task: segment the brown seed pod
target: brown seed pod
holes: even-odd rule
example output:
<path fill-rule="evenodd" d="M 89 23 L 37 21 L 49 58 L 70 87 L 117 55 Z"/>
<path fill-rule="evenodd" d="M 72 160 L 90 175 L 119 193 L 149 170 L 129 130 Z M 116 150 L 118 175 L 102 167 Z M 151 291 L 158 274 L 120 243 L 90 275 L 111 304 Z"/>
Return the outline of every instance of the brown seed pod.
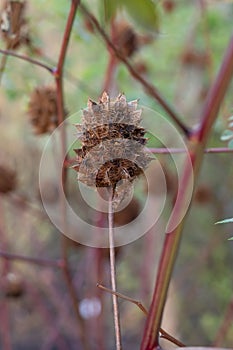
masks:
<path fill-rule="evenodd" d="M 82 124 L 76 125 L 78 132 L 78 138 L 82 143 L 82 148 L 75 150 L 77 157 L 77 162 L 73 167 L 78 173 L 78 180 L 89 186 L 98 187 L 110 187 L 115 190 L 117 185 L 123 185 L 121 192 L 125 194 L 126 189 L 143 171 L 150 163 L 151 159 L 145 151 L 144 146 L 147 140 L 144 136 L 145 132 L 144 128 L 139 125 L 141 120 L 141 110 L 137 110 L 137 101 L 127 102 L 124 95 L 120 95 L 115 99 L 110 99 L 105 91 L 98 103 L 89 100 L 87 109 L 83 110 L 83 115 Z M 119 191 L 116 191 L 115 196 L 119 195 Z"/>
<path fill-rule="evenodd" d="M 208 53 L 199 51 L 194 48 L 188 48 L 186 49 L 185 49 L 181 56 L 181 60 L 182 64 L 187 65 L 193 65 L 197 66 L 201 68 L 206 68 L 211 62 L 210 56 Z"/>
<path fill-rule="evenodd" d="M 29 44 L 30 40 L 28 32 L 27 22 L 25 18 L 25 14 L 26 2 L 17 0 L 9 0 L 5 2 L 5 3 L 1 12 L 0 23 L 0 30 L 2 39 L 6 42 L 6 47 L 13 50 L 18 48 L 22 44 Z"/>
<path fill-rule="evenodd" d="M 42 134 L 53 131 L 58 125 L 57 99 L 55 87 L 45 86 L 43 87 L 38 87 L 32 92 L 29 103 L 28 109 L 28 113 L 30 121 L 33 126 L 35 134 Z"/>
<path fill-rule="evenodd" d="M 117 21 L 114 26 L 114 31 L 112 37 L 113 41 L 115 45 L 123 56 L 127 57 L 131 57 L 141 46 L 151 43 L 153 39 L 151 35 L 141 35 L 135 32 L 134 28 L 127 22 L 123 20 L 119 21 Z"/>
<path fill-rule="evenodd" d="M 14 190 L 16 186 L 16 175 L 15 171 L 5 166 L 0 165 L 0 193 L 4 193 L 5 194 Z"/>
<path fill-rule="evenodd" d="M 115 24 L 114 40 L 118 49 L 125 57 L 129 57 L 133 55 L 138 48 L 138 44 L 137 35 L 134 30 L 129 23 L 128 23 L 124 21 L 121 21 Z"/>

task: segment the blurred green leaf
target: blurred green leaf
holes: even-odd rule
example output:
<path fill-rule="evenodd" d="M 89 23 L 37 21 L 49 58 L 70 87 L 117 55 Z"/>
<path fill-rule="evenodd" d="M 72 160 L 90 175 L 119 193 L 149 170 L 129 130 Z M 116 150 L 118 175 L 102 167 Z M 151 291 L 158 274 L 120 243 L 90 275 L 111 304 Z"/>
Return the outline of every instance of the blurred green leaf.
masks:
<path fill-rule="evenodd" d="M 109 23 L 110 21 L 114 16 L 117 10 L 117 8 L 120 4 L 120 2 L 116 0 L 103 0 L 105 1 L 100 0 L 99 4 L 100 10 L 100 14 L 103 22 L 105 23 Z"/>
<path fill-rule="evenodd" d="M 233 240 L 233 237 L 232 237 L 227 240 Z"/>
<path fill-rule="evenodd" d="M 233 139 L 229 141 L 228 146 L 230 149 L 233 149 Z"/>
<path fill-rule="evenodd" d="M 123 0 L 122 3 L 128 13 L 132 18 L 134 20 L 143 27 L 148 30 L 153 31 L 158 31 L 159 25 L 159 13 L 158 9 L 157 4 L 150 0 L 140 0 L 136 1 L 132 0 Z"/>
<path fill-rule="evenodd" d="M 233 139 L 233 131 L 229 130 L 225 130 L 222 135 L 221 138 L 222 141 L 227 141 L 231 139 L 232 137 Z"/>
<path fill-rule="evenodd" d="M 227 218 L 229 219 L 225 219 L 217 222 L 214 224 L 222 224 L 229 223 L 233 223 L 233 218 Z"/>

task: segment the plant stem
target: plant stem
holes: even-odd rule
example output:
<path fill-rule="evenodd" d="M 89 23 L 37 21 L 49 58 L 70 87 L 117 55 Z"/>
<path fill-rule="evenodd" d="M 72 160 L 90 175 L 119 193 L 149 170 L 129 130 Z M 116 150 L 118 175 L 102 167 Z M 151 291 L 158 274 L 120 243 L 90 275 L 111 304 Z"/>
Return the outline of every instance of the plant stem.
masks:
<path fill-rule="evenodd" d="M 96 29 L 104 40 L 107 45 L 111 48 L 119 60 L 124 63 L 131 75 L 139 82 L 140 82 L 148 94 L 149 94 L 155 99 L 156 99 L 163 108 L 173 120 L 178 127 L 182 130 L 187 137 L 191 135 L 191 130 L 183 123 L 175 110 L 168 103 L 160 93 L 156 87 L 150 83 L 142 76 L 136 70 L 129 61 L 117 48 L 113 43 L 99 23 L 97 19 L 90 13 L 86 7 L 83 4 L 79 6 L 83 12 L 91 21 L 94 25 Z"/>
<path fill-rule="evenodd" d="M 184 217 L 180 224 L 170 232 L 168 227 L 158 269 L 158 273 L 155 286 L 152 300 L 141 346 L 141 350 L 151 350 L 156 348 L 158 344 L 159 331 L 168 290 L 182 234 L 185 219 Z M 232 77 L 233 73 L 233 36 L 228 47 L 219 72 L 212 87 L 209 92 L 203 109 L 200 126 L 196 132 L 192 139 L 194 146 L 192 152 L 190 149 L 190 156 L 193 164 L 194 180 L 195 184 L 196 184 L 203 158 L 205 146 L 212 127 L 217 117 L 220 106 Z M 179 210 L 181 210 L 186 201 L 186 193 L 190 185 L 190 178 L 192 175 L 188 166 L 185 163 L 183 175 L 181 180 L 183 191 L 181 196 L 179 199 L 179 208 L 171 218 L 170 222 L 172 222 L 176 215 L 180 215 Z"/>
<path fill-rule="evenodd" d="M 47 70 L 48 71 L 53 74 L 54 72 L 54 68 L 51 67 L 46 64 L 39 61 L 31 58 L 27 56 L 15 53 L 15 52 L 8 50 L 6 50 L 0 49 L 0 53 L 4 55 L 9 56 L 15 57 L 17 58 L 33 64 L 43 68 Z"/>
<path fill-rule="evenodd" d="M 37 265 L 53 267 L 62 268 L 63 266 L 63 261 L 61 260 L 56 260 L 46 259 L 31 257 L 20 255 L 8 253 L 0 250 L 0 257 L 1 257 L 8 260 L 17 260 L 22 262 L 35 264 Z"/>
<path fill-rule="evenodd" d="M 66 214 L 66 204 L 62 194 L 63 188 L 65 193 L 67 193 L 67 169 L 63 164 L 62 173 L 62 181 L 60 191 L 61 214 L 63 227 L 63 233 L 61 237 L 61 244 L 63 263 L 63 272 L 64 276 L 73 306 L 79 328 L 78 327 L 78 332 L 84 348 L 85 350 L 89 349 L 88 341 L 86 335 L 85 324 L 83 319 L 80 314 L 79 309 L 79 302 L 73 282 L 68 259 L 68 240 L 65 235 L 67 231 L 68 226 Z M 63 70 L 66 56 L 71 33 L 77 9 L 80 1 L 78 0 L 72 0 L 68 17 L 64 33 L 60 52 L 57 66 L 55 70 L 53 71 L 56 84 L 57 92 L 57 99 L 58 119 L 60 126 L 61 157 L 63 161 L 66 160 L 66 135 L 64 121 L 65 118 L 64 113 L 64 104 L 63 81 Z"/>
<path fill-rule="evenodd" d="M 100 288 L 100 289 L 117 296 L 118 297 L 128 301 L 136 305 L 144 314 L 144 315 L 148 316 L 148 311 L 143 304 L 139 301 L 127 296 L 123 294 L 118 292 L 114 292 L 114 291 L 98 283 L 97 282 L 97 287 Z M 172 336 L 164 330 L 165 329 L 160 328 L 161 337 L 171 342 L 180 347 L 185 347 L 185 345 L 181 342 Z"/>
<path fill-rule="evenodd" d="M 233 298 L 232 298 L 229 303 L 225 312 L 224 318 L 223 319 L 218 331 L 217 330 L 216 335 L 213 346 L 216 347 L 221 346 L 221 345 L 226 337 L 232 325 L 233 315 Z"/>
<path fill-rule="evenodd" d="M 110 261 L 110 267 L 111 283 L 112 289 L 115 293 L 117 289 L 116 286 L 116 269 L 115 258 L 114 237 L 114 225 L 113 220 L 114 216 L 113 209 L 113 194 L 111 193 L 110 192 L 108 211 L 109 234 L 109 239 Z M 116 342 L 116 349 L 118 350 L 122 350 L 121 337 L 120 321 L 119 317 L 118 300 L 116 295 L 112 294 L 113 309 L 114 319 L 115 332 Z"/>

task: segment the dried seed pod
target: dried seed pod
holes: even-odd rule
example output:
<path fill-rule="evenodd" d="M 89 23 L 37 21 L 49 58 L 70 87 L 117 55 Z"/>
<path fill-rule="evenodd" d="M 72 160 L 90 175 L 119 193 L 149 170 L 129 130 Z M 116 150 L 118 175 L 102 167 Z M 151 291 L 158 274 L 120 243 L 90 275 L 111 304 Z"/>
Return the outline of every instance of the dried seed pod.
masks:
<path fill-rule="evenodd" d="M 89 186 L 98 187 L 112 187 L 115 191 L 115 198 L 121 200 L 122 195 L 126 195 L 126 189 L 130 188 L 130 184 L 137 178 L 150 163 L 151 159 L 145 151 L 144 146 L 147 140 L 144 136 L 145 132 L 144 128 L 139 125 L 141 120 L 141 110 L 137 110 L 137 101 L 127 102 L 124 95 L 120 95 L 115 99 L 111 100 L 105 91 L 98 103 L 89 100 L 87 109 L 83 110 L 83 115 L 82 124 L 76 125 L 78 132 L 78 138 L 82 143 L 82 148 L 74 150 L 77 154 L 76 163 L 73 167 L 78 173 L 78 180 Z"/>
<path fill-rule="evenodd" d="M 129 23 L 128 23 L 124 21 L 119 21 L 121 22 L 116 23 L 114 36 L 116 45 L 118 49 L 125 57 L 129 57 L 133 55 L 138 48 L 138 44 L 137 35 L 134 30 Z"/>
<path fill-rule="evenodd" d="M 22 44 L 29 44 L 30 40 L 28 32 L 27 22 L 25 18 L 25 14 L 26 2 L 17 0 L 9 0 L 5 2 L 5 3 L 1 12 L 0 25 L 1 34 L 2 38 L 6 43 L 7 48 L 12 49 L 16 49 Z"/>
<path fill-rule="evenodd" d="M 16 172 L 11 169 L 5 166 L 0 165 L 0 193 L 4 193 L 5 194 L 14 190 L 16 186 Z"/>
<path fill-rule="evenodd" d="M 38 87 L 32 92 L 29 103 L 28 109 L 28 113 L 32 126 L 33 124 L 35 134 L 42 134 L 53 131 L 58 125 L 57 99 L 56 92 L 55 88 L 51 87 Z"/>
<path fill-rule="evenodd" d="M 114 28 L 113 38 L 114 43 L 122 55 L 126 57 L 130 57 L 142 46 L 151 43 L 152 39 L 152 35 L 141 35 L 135 32 L 134 28 L 127 22 L 123 20 L 116 22 Z"/>

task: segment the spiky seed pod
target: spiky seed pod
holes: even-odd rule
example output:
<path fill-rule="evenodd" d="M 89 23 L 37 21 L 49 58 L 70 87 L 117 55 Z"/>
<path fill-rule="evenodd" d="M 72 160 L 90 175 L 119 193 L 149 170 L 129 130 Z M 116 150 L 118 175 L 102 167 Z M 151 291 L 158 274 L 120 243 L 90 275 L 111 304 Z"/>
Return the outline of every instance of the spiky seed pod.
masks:
<path fill-rule="evenodd" d="M 0 23 L 1 33 L 2 38 L 6 43 L 7 48 L 12 49 L 16 49 L 22 44 L 29 44 L 30 40 L 28 32 L 27 22 L 25 18 L 25 14 L 26 2 L 17 0 L 9 0 L 5 2 L 1 15 Z"/>
<path fill-rule="evenodd" d="M 128 184 L 133 182 L 143 171 L 150 163 L 151 159 L 145 151 L 144 146 L 147 140 L 144 136 L 145 134 L 145 129 L 139 125 L 141 121 L 141 110 L 137 110 L 137 100 L 129 102 L 126 101 L 126 97 L 120 94 L 116 99 L 110 99 L 105 91 L 100 99 L 99 104 L 89 99 L 87 108 L 83 110 L 82 124 L 76 125 L 78 132 L 78 138 L 82 143 L 82 148 L 74 150 L 77 154 L 76 161 L 77 161 L 73 168 L 78 172 L 78 180 L 89 186 L 100 187 L 111 187 L 116 190 L 116 186 L 125 182 Z"/>
<path fill-rule="evenodd" d="M 0 193 L 4 193 L 5 194 L 14 190 L 16 186 L 16 172 L 11 169 L 5 166 L 0 165 Z"/>
<path fill-rule="evenodd" d="M 58 125 L 57 99 L 56 91 L 54 87 L 37 87 L 32 93 L 30 99 L 28 109 L 28 113 L 31 123 L 33 126 L 35 134 L 42 134 L 53 131 Z"/>

